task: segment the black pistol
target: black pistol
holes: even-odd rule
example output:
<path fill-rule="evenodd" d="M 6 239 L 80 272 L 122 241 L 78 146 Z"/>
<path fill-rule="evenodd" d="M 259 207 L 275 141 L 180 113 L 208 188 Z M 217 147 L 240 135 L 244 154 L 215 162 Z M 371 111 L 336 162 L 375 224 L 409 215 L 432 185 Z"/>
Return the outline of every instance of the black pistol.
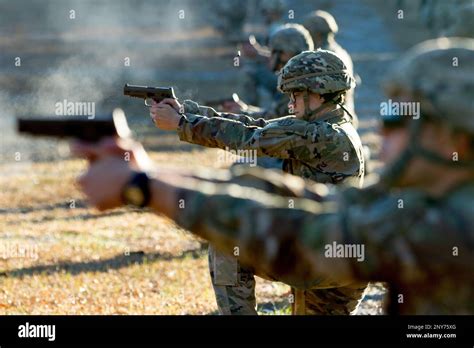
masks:
<path fill-rule="evenodd" d="M 88 119 L 81 116 L 44 117 L 28 118 L 17 118 L 17 127 L 19 132 L 36 136 L 47 136 L 61 138 L 73 138 L 88 142 L 97 142 L 102 138 L 108 136 L 116 136 L 125 138 L 130 136 L 131 132 L 124 113 L 121 109 L 115 109 L 111 115 L 103 117 L 98 117 L 94 119 Z"/>
<path fill-rule="evenodd" d="M 153 87 L 125 84 L 123 94 L 126 96 L 143 99 L 146 106 L 150 107 L 152 105 L 146 101 L 151 99 L 158 103 L 167 98 L 177 99 L 174 93 L 173 87 Z"/>

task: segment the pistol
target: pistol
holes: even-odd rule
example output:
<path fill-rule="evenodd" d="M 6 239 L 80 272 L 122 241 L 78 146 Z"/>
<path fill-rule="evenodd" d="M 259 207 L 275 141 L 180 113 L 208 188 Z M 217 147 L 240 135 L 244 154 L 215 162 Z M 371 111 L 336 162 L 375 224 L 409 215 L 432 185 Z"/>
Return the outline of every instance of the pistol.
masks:
<path fill-rule="evenodd" d="M 88 142 L 97 142 L 104 137 L 109 136 L 116 136 L 125 138 L 130 136 L 131 132 L 124 113 L 121 109 L 115 109 L 111 115 L 104 116 L 93 119 L 81 118 L 83 116 L 67 116 L 67 118 L 49 117 L 21 118 L 17 118 L 17 127 L 19 132 L 37 136 L 47 136 L 61 138 L 73 138 Z"/>
<path fill-rule="evenodd" d="M 161 102 L 163 99 L 168 98 L 177 99 L 174 93 L 173 87 L 153 87 L 125 84 L 123 94 L 126 96 L 144 99 L 144 102 L 147 107 L 153 106 L 147 102 L 150 98 L 156 102 Z"/>

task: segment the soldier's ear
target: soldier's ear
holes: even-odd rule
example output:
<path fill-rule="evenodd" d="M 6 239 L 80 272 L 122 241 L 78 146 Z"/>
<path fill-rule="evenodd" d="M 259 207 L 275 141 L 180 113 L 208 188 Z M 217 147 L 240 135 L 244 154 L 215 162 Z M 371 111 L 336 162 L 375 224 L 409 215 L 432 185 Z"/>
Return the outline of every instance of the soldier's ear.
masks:
<path fill-rule="evenodd" d="M 469 135 L 461 131 L 456 131 L 452 133 L 452 137 L 456 147 L 459 151 L 459 153 L 465 156 L 469 156 L 469 158 L 471 162 L 474 157 L 474 136 Z"/>

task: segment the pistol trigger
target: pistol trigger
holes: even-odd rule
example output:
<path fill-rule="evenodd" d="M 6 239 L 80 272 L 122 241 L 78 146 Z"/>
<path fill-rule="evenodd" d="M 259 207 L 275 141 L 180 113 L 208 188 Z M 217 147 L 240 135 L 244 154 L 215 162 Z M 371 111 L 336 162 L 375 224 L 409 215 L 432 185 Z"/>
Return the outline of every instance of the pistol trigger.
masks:
<path fill-rule="evenodd" d="M 147 100 L 149 99 L 145 99 L 144 102 L 145 106 L 150 107 L 153 105 L 148 103 L 147 104 Z"/>

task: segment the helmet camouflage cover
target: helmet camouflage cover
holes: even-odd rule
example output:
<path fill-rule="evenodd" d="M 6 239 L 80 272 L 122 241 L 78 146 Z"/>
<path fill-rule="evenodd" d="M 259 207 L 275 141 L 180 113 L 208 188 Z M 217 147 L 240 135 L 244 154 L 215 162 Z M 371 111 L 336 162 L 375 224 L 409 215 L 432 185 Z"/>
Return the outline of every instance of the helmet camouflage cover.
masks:
<path fill-rule="evenodd" d="M 319 33 L 324 34 L 332 33 L 336 34 L 338 31 L 338 26 L 333 16 L 329 13 L 325 11 L 318 10 L 309 14 L 305 19 L 303 23 L 303 26 L 310 31 L 311 34 Z"/>
<path fill-rule="evenodd" d="M 388 96 L 393 97 L 401 96 L 412 98 L 414 102 L 419 102 L 422 116 L 424 112 L 455 127 L 474 133 L 474 39 L 464 38 L 439 38 L 421 43 L 410 50 L 393 68 L 384 83 L 384 88 Z"/>
<path fill-rule="evenodd" d="M 313 50 L 314 46 L 313 41 L 309 32 L 302 25 L 296 24 L 285 24 L 278 27 L 271 35 L 269 39 L 269 47 L 273 50 L 288 52 L 295 54 L 308 50 Z"/>
<path fill-rule="evenodd" d="M 307 90 L 314 93 L 323 94 L 348 90 L 355 87 L 355 82 L 342 60 L 334 53 L 330 51 L 319 49 L 315 51 L 305 51 L 291 58 L 281 70 L 278 79 L 278 88 L 281 92 L 286 93 L 298 90 Z"/>

